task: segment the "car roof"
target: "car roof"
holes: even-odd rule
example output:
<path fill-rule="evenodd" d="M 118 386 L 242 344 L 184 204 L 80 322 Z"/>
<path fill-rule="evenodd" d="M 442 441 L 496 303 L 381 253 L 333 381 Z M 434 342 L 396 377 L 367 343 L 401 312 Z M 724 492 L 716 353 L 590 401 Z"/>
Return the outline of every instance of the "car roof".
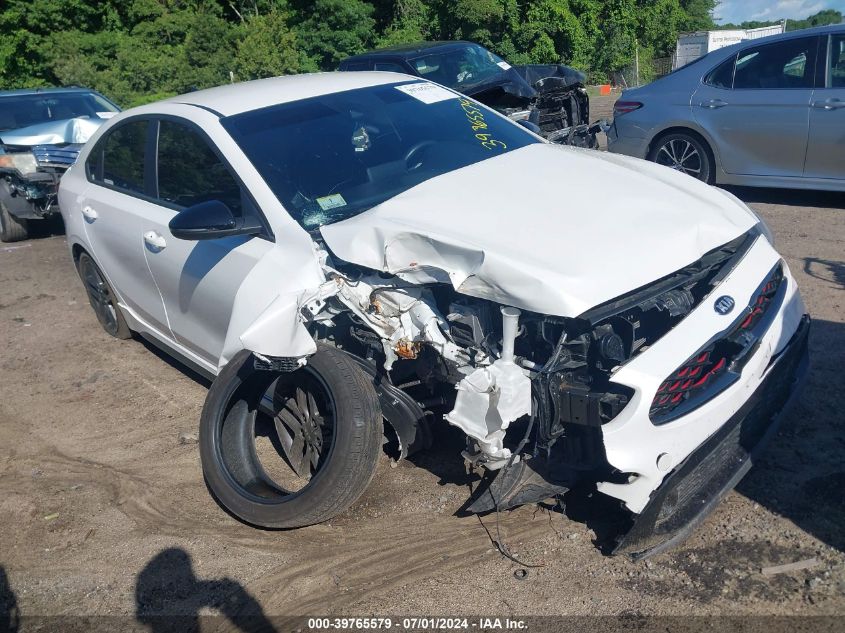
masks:
<path fill-rule="evenodd" d="M 834 25 L 828 25 L 796 30 L 754 39 L 745 39 L 735 44 L 725 47 L 713 52 L 730 51 L 734 51 L 752 45 L 774 43 L 779 41 L 804 37 L 821 35 L 831 33 L 845 32 L 845 23 Z"/>
<path fill-rule="evenodd" d="M 21 89 L 5 90 L 0 91 L 0 98 L 5 97 L 28 96 L 32 95 L 45 94 L 92 93 L 100 94 L 94 90 L 82 87 L 75 86 L 71 87 L 62 87 L 58 88 L 48 87 L 41 88 L 41 87 Z"/>
<path fill-rule="evenodd" d="M 389 72 L 329 72 L 284 76 L 231 84 L 184 94 L 164 100 L 165 102 L 193 105 L 213 112 L 221 116 L 229 116 L 266 107 L 323 95 L 373 86 L 410 81 L 420 81 L 419 77 Z"/>
<path fill-rule="evenodd" d="M 474 45 L 474 43 L 460 40 L 461 41 L 436 41 L 420 42 L 398 45 L 377 49 L 346 58 L 343 62 L 380 57 L 396 57 L 411 58 L 420 54 L 438 51 L 443 51 L 462 48 L 467 45 Z"/>
<path fill-rule="evenodd" d="M 845 33 L 845 23 L 836 25 L 829 25 L 796 30 L 764 37 L 744 40 L 712 51 L 683 66 L 654 82 L 655 84 L 671 78 L 684 80 L 702 76 L 743 49 L 762 45 L 771 44 L 786 40 L 823 35 L 830 33 Z"/>

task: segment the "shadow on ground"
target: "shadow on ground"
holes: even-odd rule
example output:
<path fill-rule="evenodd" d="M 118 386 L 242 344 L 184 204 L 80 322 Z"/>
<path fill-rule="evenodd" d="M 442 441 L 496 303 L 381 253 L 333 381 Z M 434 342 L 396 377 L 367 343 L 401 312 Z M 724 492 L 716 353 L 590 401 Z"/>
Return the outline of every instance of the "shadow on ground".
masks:
<path fill-rule="evenodd" d="M 9 583 L 8 577 L 4 567 L 0 565 L 0 631 L 12 633 L 16 633 L 20 627 L 20 612 L 17 603 L 17 598 Z"/>
<path fill-rule="evenodd" d="M 65 234 L 65 229 L 61 215 L 57 215 L 45 220 L 32 220 L 28 222 L 28 239 L 32 239 L 36 240 L 49 238 Z"/>
<path fill-rule="evenodd" d="M 182 362 L 165 350 L 159 347 L 149 340 L 137 334 L 133 334 L 133 338 L 140 343 L 151 353 L 165 363 L 183 373 L 184 375 L 206 388 L 210 387 L 213 381 L 192 367 Z"/>
<path fill-rule="evenodd" d="M 783 516 L 819 540 L 841 551 L 845 551 L 845 494 L 845 463 L 842 458 L 845 448 L 845 415 L 842 399 L 845 392 L 845 376 L 841 366 L 845 351 L 845 324 L 816 319 L 812 326 L 810 341 L 811 367 L 806 387 L 800 400 L 784 421 L 779 433 L 737 489 L 740 493 L 776 514 Z"/>
<path fill-rule="evenodd" d="M 169 548 L 162 551 L 149 561 L 137 576 L 135 593 L 137 621 L 149 627 L 153 633 L 197 633 L 202 630 L 200 612 L 204 609 L 210 609 L 221 614 L 231 623 L 232 629 L 249 633 L 268 633 L 276 630 L 255 598 L 237 581 L 227 578 L 203 580 L 196 577 L 190 555 L 182 548 Z"/>
<path fill-rule="evenodd" d="M 806 257 L 804 260 L 804 272 L 810 276 L 822 281 L 830 283 L 841 290 L 845 290 L 845 262 L 837 261 L 825 260 L 813 257 Z"/>
<path fill-rule="evenodd" d="M 819 208 L 845 208 L 845 193 L 841 192 L 817 191 L 790 189 L 744 187 L 735 186 L 723 186 L 746 203 L 757 203 Z"/>

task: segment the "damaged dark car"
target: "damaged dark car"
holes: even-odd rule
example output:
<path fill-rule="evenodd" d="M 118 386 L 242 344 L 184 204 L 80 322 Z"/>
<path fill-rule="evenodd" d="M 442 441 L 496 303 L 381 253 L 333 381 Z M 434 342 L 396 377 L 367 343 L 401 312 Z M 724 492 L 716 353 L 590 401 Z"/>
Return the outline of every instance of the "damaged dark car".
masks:
<path fill-rule="evenodd" d="M 121 109 L 98 92 L 82 88 L 39 89 L 0 91 L 0 204 L 0 242 L 15 242 L 28 238 L 31 221 L 47 219 L 58 215 L 57 188 L 60 177 L 75 161 L 82 146 L 101 124 Z"/>
<path fill-rule="evenodd" d="M 590 125 L 589 98 L 584 84 L 586 77 L 582 72 L 564 65 L 546 64 L 512 65 L 480 45 L 464 41 L 416 43 L 375 50 L 345 59 L 340 64 L 340 71 L 387 71 L 415 75 L 453 89 L 497 110 L 514 120 L 522 122 L 530 129 L 552 142 L 593 148 L 597 147 L 596 133 L 601 129 L 598 123 Z"/>

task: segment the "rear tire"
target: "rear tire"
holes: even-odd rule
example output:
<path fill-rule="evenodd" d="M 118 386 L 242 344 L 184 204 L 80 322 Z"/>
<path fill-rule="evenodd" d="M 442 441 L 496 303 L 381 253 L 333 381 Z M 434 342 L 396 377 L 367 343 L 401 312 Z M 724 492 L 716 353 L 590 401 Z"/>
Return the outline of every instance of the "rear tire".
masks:
<path fill-rule="evenodd" d="M 317 353 L 310 357 L 306 365 L 292 372 L 255 370 L 253 353 L 243 349 L 225 366 L 210 388 L 201 417 L 199 439 L 203 473 L 213 495 L 229 512 L 247 523 L 267 528 L 295 528 L 326 521 L 347 509 L 361 496 L 375 474 L 383 436 L 382 418 L 377 395 L 369 379 L 346 354 L 328 345 L 318 344 Z M 290 402 L 297 403 L 300 392 L 310 411 L 299 420 L 319 420 L 310 433 L 302 431 L 300 440 L 282 424 L 290 421 Z M 292 478 L 304 486 L 296 490 L 274 474 L 281 465 L 289 474 L 295 470 L 295 463 L 305 467 L 305 473 Z M 276 450 L 259 457 L 258 440 L 271 436 Z"/>
<path fill-rule="evenodd" d="M 4 203 L 0 199 L 0 241 L 7 243 L 20 241 L 28 238 L 29 232 L 28 220 L 16 217 L 11 214 Z"/>
<path fill-rule="evenodd" d="M 715 173 L 715 167 L 712 153 L 704 140 L 696 134 L 684 132 L 674 132 L 658 138 L 653 144 L 648 156 L 649 160 L 676 170 L 709 184 L 713 184 Z"/>
<path fill-rule="evenodd" d="M 131 332 L 121 312 L 114 294 L 111 288 L 100 270 L 88 253 L 82 252 L 77 261 L 77 270 L 85 287 L 91 307 L 93 308 L 98 320 L 105 331 L 112 336 L 119 339 L 131 339 Z"/>

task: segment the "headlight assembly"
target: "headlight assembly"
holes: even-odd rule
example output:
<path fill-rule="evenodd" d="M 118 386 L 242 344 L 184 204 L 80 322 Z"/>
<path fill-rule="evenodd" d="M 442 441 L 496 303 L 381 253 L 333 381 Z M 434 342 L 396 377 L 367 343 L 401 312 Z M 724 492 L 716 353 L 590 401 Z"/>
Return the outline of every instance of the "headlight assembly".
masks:
<path fill-rule="evenodd" d="M 12 153 L 0 155 L 0 168 L 11 169 L 15 169 L 23 175 L 31 174 L 37 171 L 37 162 L 33 154 L 27 152 L 25 153 Z"/>

